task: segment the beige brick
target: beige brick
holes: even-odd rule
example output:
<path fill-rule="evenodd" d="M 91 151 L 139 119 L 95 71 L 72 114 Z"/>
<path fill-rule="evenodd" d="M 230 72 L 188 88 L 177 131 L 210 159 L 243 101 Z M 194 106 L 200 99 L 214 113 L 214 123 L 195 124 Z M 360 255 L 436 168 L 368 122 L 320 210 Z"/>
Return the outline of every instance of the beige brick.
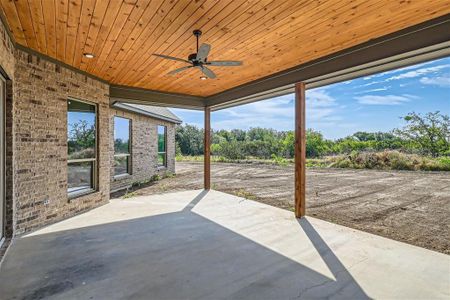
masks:
<path fill-rule="evenodd" d="M 111 180 L 111 190 L 118 190 L 129 186 L 134 183 L 149 180 L 154 174 L 164 175 L 167 173 L 175 173 L 175 124 L 139 114 L 116 109 L 110 109 L 110 150 L 111 170 L 110 174 Z M 130 176 L 115 178 L 113 162 L 114 160 L 114 117 L 116 116 L 127 118 L 131 120 L 132 135 L 131 138 L 132 143 L 131 150 L 131 159 L 132 163 Z M 157 125 L 162 125 L 167 126 L 167 168 L 158 168 L 157 161 Z"/>

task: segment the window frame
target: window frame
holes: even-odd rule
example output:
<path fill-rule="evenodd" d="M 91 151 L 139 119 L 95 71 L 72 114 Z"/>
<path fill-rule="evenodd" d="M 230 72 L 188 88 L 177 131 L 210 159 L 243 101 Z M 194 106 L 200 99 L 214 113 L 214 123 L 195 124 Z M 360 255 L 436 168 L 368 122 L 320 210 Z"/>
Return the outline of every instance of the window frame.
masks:
<path fill-rule="evenodd" d="M 99 144 L 98 141 L 99 135 L 99 131 L 98 108 L 98 104 L 93 102 L 72 97 L 68 97 L 66 102 L 73 101 L 84 103 L 90 105 L 94 107 L 95 121 L 95 143 L 94 148 L 95 158 L 67 159 L 67 176 L 68 174 L 69 164 L 76 163 L 88 162 L 92 162 L 92 171 L 91 178 L 92 182 L 90 187 L 92 188 L 75 191 L 69 192 L 67 187 L 67 193 L 69 201 L 82 196 L 97 192 L 98 190 L 98 175 L 99 171 L 98 156 L 99 151 L 98 148 Z M 70 111 L 67 108 L 66 119 L 66 126 L 68 126 L 68 115 Z M 68 148 L 68 134 L 67 136 L 67 150 Z"/>
<path fill-rule="evenodd" d="M 128 143 L 128 153 L 122 153 L 116 154 L 115 149 L 115 145 L 114 148 L 114 153 L 113 157 L 114 161 L 113 163 L 115 164 L 115 160 L 116 157 L 127 157 L 127 171 L 126 173 L 116 174 L 115 169 L 115 165 L 114 166 L 114 178 L 117 178 L 124 177 L 132 175 L 132 120 L 133 119 L 120 116 L 114 115 L 113 122 L 113 143 L 115 143 L 115 135 L 114 135 L 116 123 L 115 121 L 117 117 L 123 119 L 128 120 L 129 124 L 128 128 L 129 132 Z"/>
<path fill-rule="evenodd" d="M 166 125 L 158 124 L 157 127 L 157 158 L 156 156 L 157 162 L 157 167 L 160 169 L 167 168 L 167 127 Z M 159 149 L 159 127 L 163 127 L 164 129 L 164 149 L 165 151 L 160 152 Z M 159 161 L 159 156 L 160 154 L 164 154 L 164 160 L 163 164 L 160 164 Z"/>

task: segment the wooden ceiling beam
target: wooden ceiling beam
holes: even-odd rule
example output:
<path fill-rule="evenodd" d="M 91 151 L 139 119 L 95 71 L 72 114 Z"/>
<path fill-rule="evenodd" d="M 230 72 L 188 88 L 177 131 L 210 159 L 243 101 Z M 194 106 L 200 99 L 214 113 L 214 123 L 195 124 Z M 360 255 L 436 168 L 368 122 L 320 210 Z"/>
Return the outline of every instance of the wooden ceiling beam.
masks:
<path fill-rule="evenodd" d="M 119 102 L 126 103 L 145 104 L 181 108 L 200 110 L 204 109 L 205 105 L 205 97 L 200 97 L 181 94 L 168 93 L 124 86 L 114 85 L 110 85 L 110 103 Z"/>

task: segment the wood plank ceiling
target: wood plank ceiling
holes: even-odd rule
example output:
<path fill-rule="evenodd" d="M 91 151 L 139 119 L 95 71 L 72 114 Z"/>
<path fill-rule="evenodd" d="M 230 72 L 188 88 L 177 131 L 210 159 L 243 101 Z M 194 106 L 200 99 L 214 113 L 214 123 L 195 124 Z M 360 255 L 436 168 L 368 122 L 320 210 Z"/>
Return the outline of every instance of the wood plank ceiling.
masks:
<path fill-rule="evenodd" d="M 450 13 L 450 1 L 446 0 L 244 0 L 225 1 L 221 0 L 124 0 L 0 0 L 2 9 L 16 42 L 44 54 L 116 84 L 191 95 L 208 96 L 297 65 L 440 16 Z M 238 67 L 213 67 L 219 78 L 202 81 L 198 70 L 192 69 L 174 76 L 166 75 L 167 72 L 183 66 L 182 62 L 167 61 L 150 54 L 159 53 L 185 58 L 195 51 L 195 39 L 191 32 L 198 28 L 205 32 L 200 41 L 213 45 L 209 60 L 243 60 L 245 65 Z M 93 53 L 96 58 L 90 59 L 84 57 L 82 53 Z"/>

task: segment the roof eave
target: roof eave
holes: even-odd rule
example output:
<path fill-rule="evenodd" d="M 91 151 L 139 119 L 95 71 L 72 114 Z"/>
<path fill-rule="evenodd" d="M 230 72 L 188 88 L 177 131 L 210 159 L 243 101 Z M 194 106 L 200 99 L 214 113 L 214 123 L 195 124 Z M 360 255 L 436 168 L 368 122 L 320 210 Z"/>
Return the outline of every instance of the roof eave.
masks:
<path fill-rule="evenodd" d="M 114 102 L 111 106 L 115 108 L 143 115 L 160 120 L 161 120 L 177 124 L 181 124 L 183 122 L 179 119 L 175 119 L 164 116 L 154 113 L 149 112 L 138 108 L 137 107 L 133 107 L 124 103 Z"/>

